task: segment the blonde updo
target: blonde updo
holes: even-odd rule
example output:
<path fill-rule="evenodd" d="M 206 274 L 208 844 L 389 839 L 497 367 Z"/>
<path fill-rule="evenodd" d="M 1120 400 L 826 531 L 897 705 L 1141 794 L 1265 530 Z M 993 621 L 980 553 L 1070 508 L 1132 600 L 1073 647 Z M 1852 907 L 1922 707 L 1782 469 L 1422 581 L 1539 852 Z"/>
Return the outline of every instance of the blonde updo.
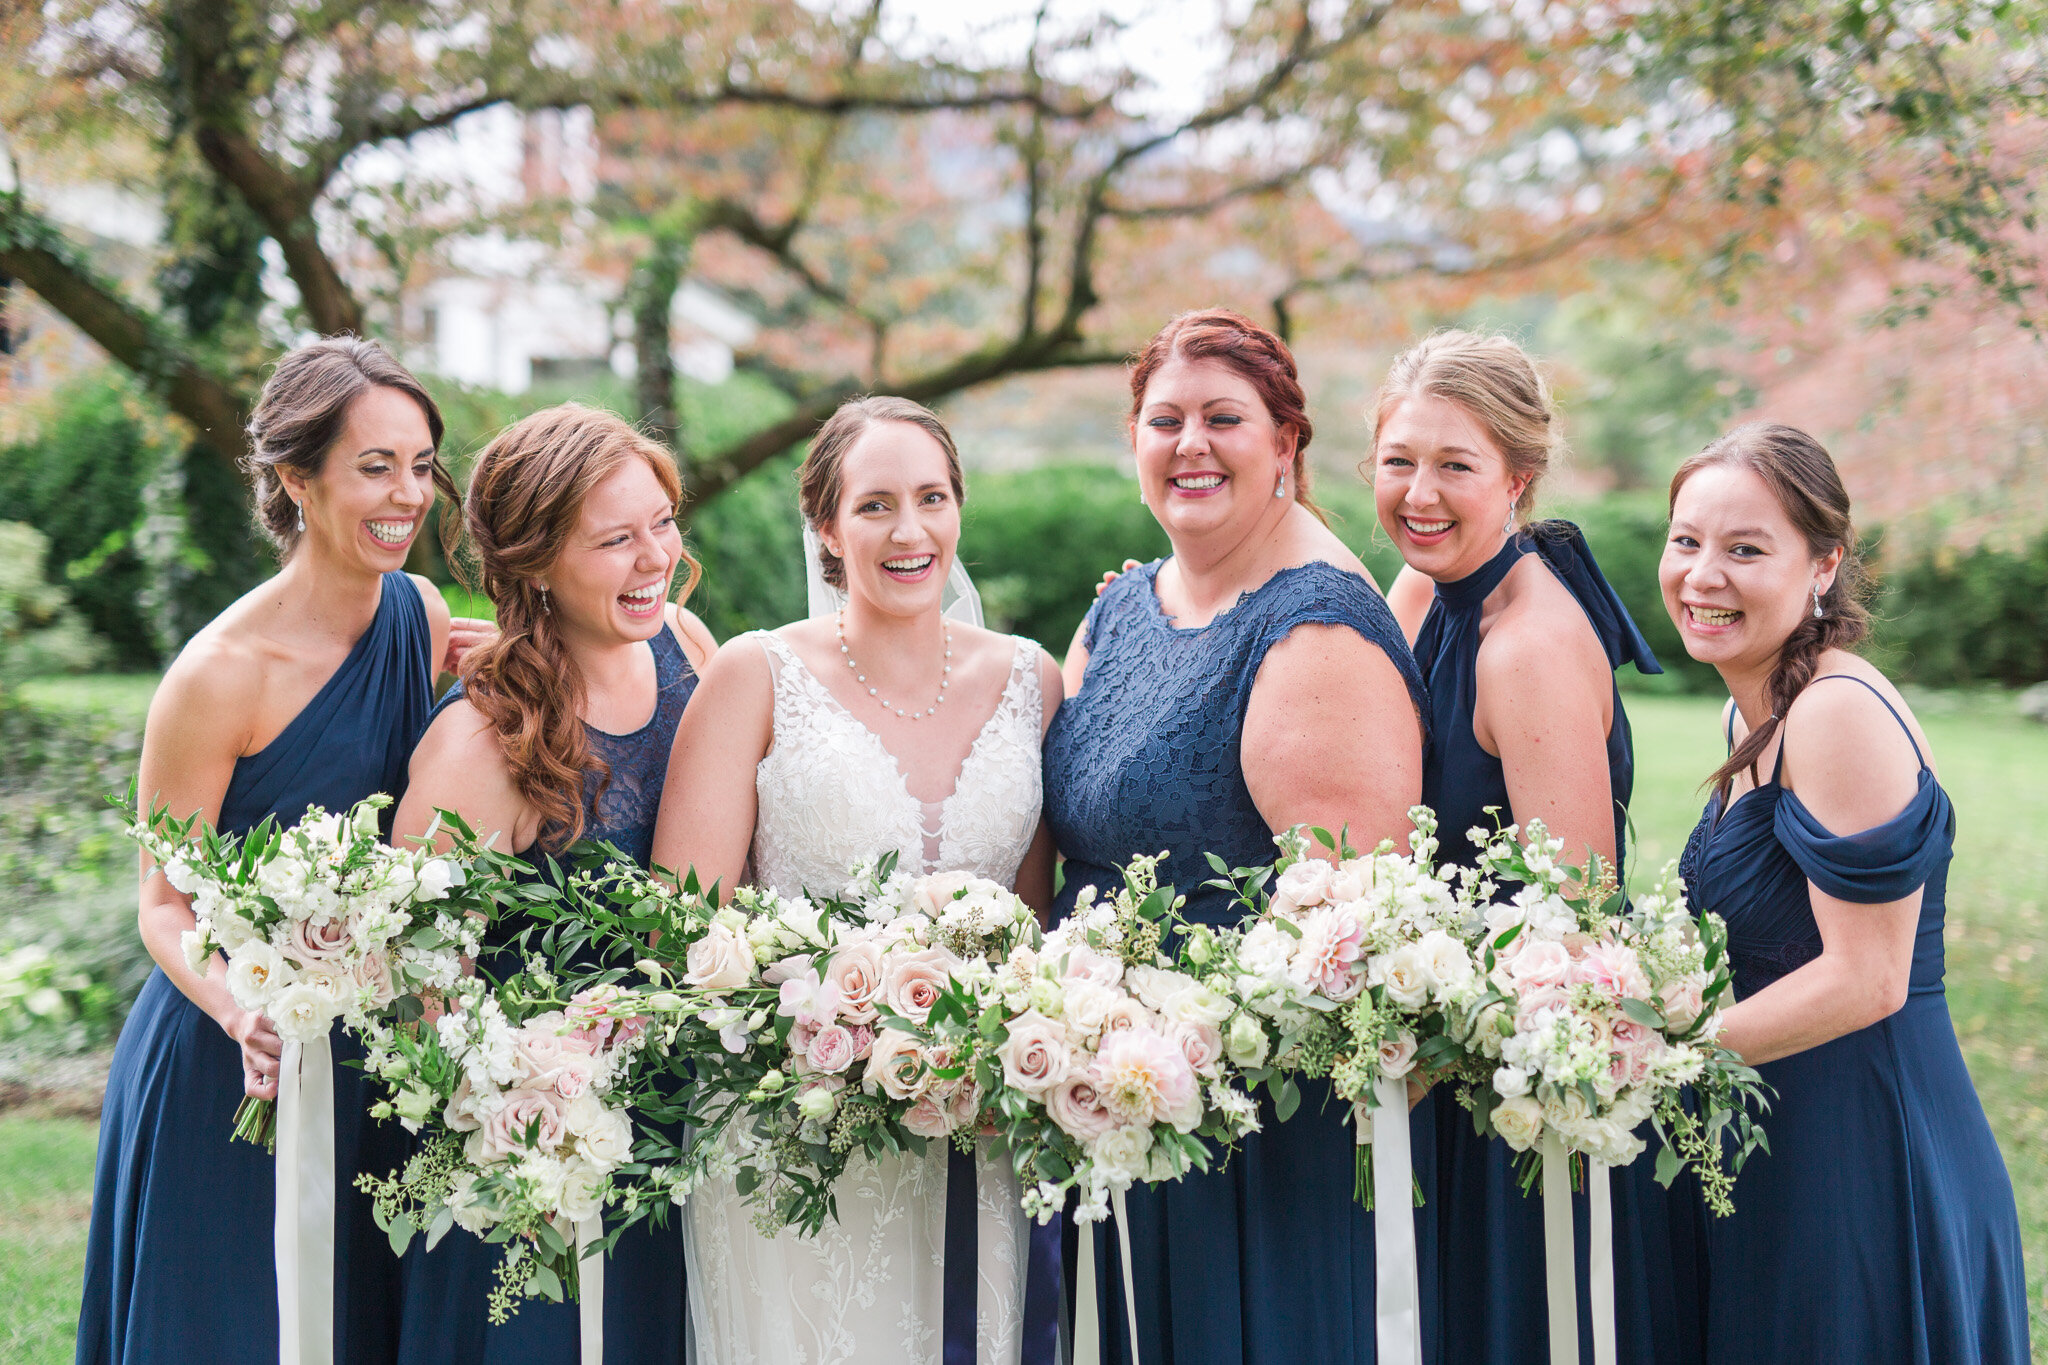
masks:
<path fill-rule="evenodd" d="M 1417 395 L 1435 396 L 1456 404 L 1476 420 L 1505 458 L 1513 475 L 1527 480 L 1513 507 L 1516 517 L 1523 520 L 1534 507 L 1537 483 L 1566 452 L 1561 422 L 1548 387 L 1534 360 L 1518 343 L 1504 335 L 1442 329 L 1408 349 L 1395 359 L 1375 399 L 1372 416 L 1374 448 L 1382 425 L 1398 402 Z"/>

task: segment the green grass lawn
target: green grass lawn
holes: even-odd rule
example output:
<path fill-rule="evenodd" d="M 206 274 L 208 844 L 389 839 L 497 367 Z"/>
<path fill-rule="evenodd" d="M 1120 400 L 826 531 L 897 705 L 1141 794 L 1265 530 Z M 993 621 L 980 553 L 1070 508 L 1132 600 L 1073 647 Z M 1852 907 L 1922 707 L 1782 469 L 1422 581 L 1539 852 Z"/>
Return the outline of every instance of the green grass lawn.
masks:
<path fill-rule="evenodd" d="M 2048 1365 L 2048 1138 L 2048 1007 L 2042 986 L 2048 948 L 2048 727 L 2018 720 L 2003 699 L 1936 696 L 1919 701 L 1919 713 L 1958 811 L 1960 844 L 1949 882 L 1948 978 L 1950 1003 L 1966 1056 L 2014 1181 L 2025 1238 L 2036 1363 Z M 0 1359 L 25 1365 L 67 1361 L 77 1307 L 94 1136 L 90 1122 L 19 1115 L 0 1115 Z M 1709 699 L 1632 696 L 1628 702 L 1639 757 L 1634 815 L 1638 838 L 1637 866 L 1647 875 L 1680 851 L 1704 800 L 1696 785 L 1719 762 L 1718 705 Z M 70 701 L 140 709 L 128 679 L 90 680 Z M 80 688 L 70 680 L 41 687 Z"/>

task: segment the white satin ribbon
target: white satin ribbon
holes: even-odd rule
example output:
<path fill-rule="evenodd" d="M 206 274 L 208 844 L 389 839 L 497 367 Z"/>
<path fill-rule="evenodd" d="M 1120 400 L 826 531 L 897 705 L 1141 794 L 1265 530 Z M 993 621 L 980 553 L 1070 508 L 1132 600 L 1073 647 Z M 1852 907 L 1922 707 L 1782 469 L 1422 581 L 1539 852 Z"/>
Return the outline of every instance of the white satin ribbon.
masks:
<path fill-rule="evenodd" d="M 1072 1365 L 1100 1365 L 1100 1326 L 1097 1296 L 1099 1288 L 1094 1247 L 1094 1227 L 1090 1225 L 1080 1228 L 1076 1276 L 1077 1281 L 1072 1344 Z"/>
<path fill-rule="evenodd" d="M 1579 1365 L 1577 1322 L 1574 1239 L 1570 1184 L 1569 1158 L 1561 1139 L 1547 1125 L 1540 1138 L 1548 1315 L 1551 1365 Z"/>
<path fill-rule="evenodd" d="M 576 1226 L 579 1263 L 579 1293 L 580 1365 L 603 1365 L 604 1255 L 591 1249 L 603 1236 L 602 1216 L 578 1221 Z"/>
<path fill-rule="evenodd" d="M 285 1040 L 281 1049 L 276 1116 L 274 1249 L 278 1307 L 280 1365 L 331 1365 L 333 1354 L 333 1273 L 335 1214 L 334 1089 L 330 1038 L 323 1034 L 308 1044 Z"/>
<path fill-rule="evenodd" d="M 1376 1320 L 1377 1358 L 1381 1365 L 1421 1365 L 1418 1275 L 1414 1229 L 1408 1095 L 1405 1078 L 1379 1077 L 1375 1084 L 1376 1106 L 1371 1110 L 1376 1272 Z"/>
<path fill-rule="evenodd" d="M 1589 1285 L 1595 1365 L 1616 1365 L 1617 1357 L 1609 1164 L 1588 1157 L 1589 1227 L 1591 1244 L 1589 1251 Z"/>
<path fill-rule="evenodd" d="M 1140 1352 L 1135 1304 L 1134 1285 L 1126 1203 L 1126 1191 L 1121 1187 L 1112 1192 L 1112 1204 L 1119 1236 L 1125 1302 L 1127 1313 L 1131 1365 L 1140 1365 Z"/>
<path fill-rule="evenodd" d="M 1541 1137 L 1547 1290 L 1550 1325 L 1550 1358 L 1554 1365 L 1576 1365 L 1580 1358 L 1577 1329 L 1575 1259 L 1569 1160 L 1560 1138 L 1548 1130 Z M 1617 1341 L 1614 1288 L 1610 1166 L 1588 1156 L 1586 1177 L 1589 1208 L 1589 1296 L 1595 1365 L 1617 1365 Z"/>

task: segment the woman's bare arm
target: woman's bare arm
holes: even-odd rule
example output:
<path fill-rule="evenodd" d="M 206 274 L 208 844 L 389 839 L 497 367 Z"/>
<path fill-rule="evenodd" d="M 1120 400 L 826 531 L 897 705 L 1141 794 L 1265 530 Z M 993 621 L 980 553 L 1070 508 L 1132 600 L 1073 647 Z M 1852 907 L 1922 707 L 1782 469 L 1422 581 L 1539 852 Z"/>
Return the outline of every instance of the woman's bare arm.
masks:
<path fill-rule="evenodd" d="M 705 889 L 716 883 L 729 892 L 744 873 L 757 813 L 756 768 L 773 743 L 773 686 L 765 651 L 755 643 L 721 649 L 709 664 L 676 732 L 653 843 L 654 863 L 681 876 L 692 869 Z"/>

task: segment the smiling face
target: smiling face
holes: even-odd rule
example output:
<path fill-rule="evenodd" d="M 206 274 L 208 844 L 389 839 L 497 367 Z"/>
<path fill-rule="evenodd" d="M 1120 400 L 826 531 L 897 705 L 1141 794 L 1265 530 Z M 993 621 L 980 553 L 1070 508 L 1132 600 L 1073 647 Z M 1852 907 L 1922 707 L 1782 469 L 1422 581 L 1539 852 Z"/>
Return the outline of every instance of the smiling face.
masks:
<path fill-rule="evenodd" d="M 583 645 L 600 647 L 651 638 L 663 627 L 665 607 L 675 570 L 682 557 L 682 540 L 670 496 L 645 460 L 632 456 L 594 486 L 584 500 L 575 525 L 543 580 L 550 596 L 549 608 L 565 636 Z"/>
<path fill-rule="evenodd" d="M 908 421 L 872 421 L 845 453 L 841 466 L 838 508 L 829 525 L 819 531 L 827 549 L 842 561 L 848 596 L 892 615 L 907 616 L 937 610 L 960 536 L 960 510 L 944 449 L 930 433 Z"/>
<path fill-rule="evenodd" d="M 1137 415 L 1129 427 L 1140 485 L 1145 499 L 1180 554 L 1184 542 L 1206 539 L 1231 542 L 1248 536 L 1265 521 L 1283 514 L 1295 495 L 1291 473 L 1296 437 L 1292 428 L 1277 427 L 1254 384 L 1222 362 L 1172 357 L 1148 381 Z M 1275 498 L 1275 488 L 1283 477 L 1288 480 L 1287 498 Z"/>
<path fill-rule="evenodd" d="M 1697 469 L 1680 487 L 1673 502 L 1671 526 L 1658 573 L 1665 604 L 1691 657 L 1728 672 L 1769 672 L 1794 629 L 1812 612 L 1814 586 L 1827 593 L 1843 554 L 1840 546 L 1818 560 L 1762 477 L 1742 465 L 1714 464 Z"/>
<path fill-rule="evenodd" d="M 1381 418 L 1375 447 L 1373 487 L 1378 518 L 1408 565 L 1438 582 L 1455 582 L 1483 568 L 1504 543 L 1509 513 L 1527 485 L 1483 426 L 1464 406 L 1427 392 L 1401 399 Z"/>
<path fill-rule="evenodd" d="M 350 401 L 338 439 L 311 478 L 287 466 L 278 466 L 278 477 L 301 510 L 306 529 L 302 542 L 321 546 L 321 552 L 368 572 L 381 573 L 401 569 L 434 499 L 433 469 L 434 443 L 425 414 L 412 397 L 392 388 L 372 387 Z"/>

